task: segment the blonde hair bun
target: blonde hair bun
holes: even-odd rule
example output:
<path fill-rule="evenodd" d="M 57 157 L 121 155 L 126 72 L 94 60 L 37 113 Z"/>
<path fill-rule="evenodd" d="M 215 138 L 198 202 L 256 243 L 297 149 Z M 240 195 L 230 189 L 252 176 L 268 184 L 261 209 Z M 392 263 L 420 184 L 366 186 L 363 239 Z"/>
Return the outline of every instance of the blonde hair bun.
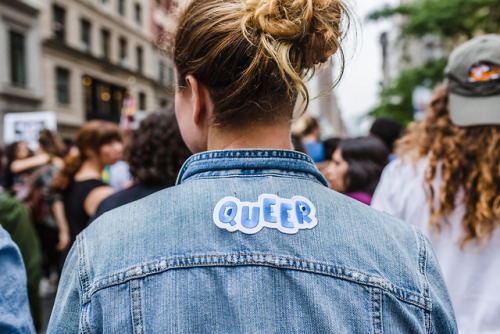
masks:
<path fill-rule="evenodd" d="M 281 44 L 289 45 L 291 52 L 294 48 L 302 53 L 299 59 L 289 59 L 293 62 L 300 61 L 300 66 L 297 70 L 306 70 L 326 61 L 339 50 L 342 33 L 340 26 L 340 22 L 345 10 L 344 6 L 340 0 L 243 0 L 245 14 L 242 21 L 243 30 L 248 35 L 252 31 L 256 33 L 269 51 L 270 46 L 274 49 Z"/>

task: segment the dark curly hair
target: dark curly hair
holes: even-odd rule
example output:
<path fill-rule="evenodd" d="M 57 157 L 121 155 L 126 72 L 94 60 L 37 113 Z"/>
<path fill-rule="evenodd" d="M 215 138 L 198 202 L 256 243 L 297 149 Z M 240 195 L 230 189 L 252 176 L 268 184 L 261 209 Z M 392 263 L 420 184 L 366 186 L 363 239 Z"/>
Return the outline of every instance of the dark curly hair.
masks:
<path fill-rule="evenodd" d="M 183 141 L 180 132 L 174 112 L 170 111 L 161 111 L 150 114 L 140 123 L 140 127 L 132 133 L 130 144 L 126 148 L 124 154 L 125 159 L 129 162 L 130 168 L 130 172 L 136 182 L 146 185 L 161 185 L 166 187 L 175 185 L 177 175 L 186 159 L 192 154 Z"/>

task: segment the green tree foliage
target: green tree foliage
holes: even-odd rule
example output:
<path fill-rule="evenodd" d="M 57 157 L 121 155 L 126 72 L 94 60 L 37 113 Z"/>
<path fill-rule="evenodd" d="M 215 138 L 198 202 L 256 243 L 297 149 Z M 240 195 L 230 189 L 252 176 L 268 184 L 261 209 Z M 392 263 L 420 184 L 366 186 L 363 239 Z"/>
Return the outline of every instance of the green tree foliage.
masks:
<path fill-rule="evenodd" d="M 452 45 L 464 40 L 469 39 L 479 34 L 500 32 L 500 0 L 415 0 L 414 2 L 402 4 L 396 7 L 385 7 L 369 15 L 368 20 L 377 20 L 399 16 L 404 17 L 400 36 L 402 40 L 414 38 L 420 38 L 426 35 L 438 36 Z M 426 86 L 430 88 L 444 79 L 444 69 L 446 65 L 446 58 L 426 64 L 422 67 L 402 71 L 397 79 L 388 87 L 384 88 L 381 94 L 381 104 L 370 113 L 376 117 L 384 116 L 394 118 L 404 123 L 411 121 L 413 116 L 412 95 L 414 88 L 418 86 Z"/>
<path fill-rule="evenodd" d="M 389 117 L 397 120 L 405 125 L 413 120 L 413 114 L 414 110 L 412 101 L 413 91 L 415 87 L 420 86 L 431 88 L 443 81 L 443 73 L 447 62 L 447 58 L 443 58 L 429 63 L 425 66 L 402 71 L 399 76 L 392 85 L 384 89 L 381 94 L 381 102 L 378 107 L 371 111 L 371 115 L 375 117 Z"/>

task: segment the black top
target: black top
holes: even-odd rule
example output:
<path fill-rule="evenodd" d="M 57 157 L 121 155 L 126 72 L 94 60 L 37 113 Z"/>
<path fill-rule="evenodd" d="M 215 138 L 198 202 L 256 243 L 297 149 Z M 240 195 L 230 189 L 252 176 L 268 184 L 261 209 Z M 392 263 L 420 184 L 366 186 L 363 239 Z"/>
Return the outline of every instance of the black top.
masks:
<path fill-rule="evenodd" d="M 129 203 L 142 198 L 148 196 L 153 193 L 165 188 L 162 186 L 149 186 L 141 184 L 135 184 L 128 188 L 113 194 L 101 202 L 96 211 L 94 216 L 89 223 L 91 222 L 104 213 L 118 207 Z"/>
<path fill-rule="evenodd" d="M 68 248 L 69 249 L 75 240 L 77 235 L 87 226 L 90 217 L 86 212 L 84 208 L 84 201 L 91 191 L 97 188 L 106 185 L 100 180 L 93 179 L 79 182 L 73 182 L 66 190 L 63 197 L 64 209 L 70 230 L 71 242 Z"/>

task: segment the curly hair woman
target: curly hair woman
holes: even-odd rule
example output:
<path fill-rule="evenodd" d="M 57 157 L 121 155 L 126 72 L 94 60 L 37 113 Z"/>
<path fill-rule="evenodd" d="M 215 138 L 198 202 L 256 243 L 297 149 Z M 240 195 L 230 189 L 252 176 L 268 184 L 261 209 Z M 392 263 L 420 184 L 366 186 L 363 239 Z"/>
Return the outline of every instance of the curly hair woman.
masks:
<path fill-rule="evenodd" d="M 455 329 L 453 314 L 437 263 L 432 256 L 419 262 L 419 253 L 430 253 L 429 246 L 419 232 L 391 217 L 328 189 L 326 181 L 309 156 L 292 150 L 291 124 L 298 96 L 302 94 L 306 107 L 309 96 L 303 80 L 340 50 L 346 16 L 345 4 L 338 0 L 193 0 L 180 16 L 172 51 L 176 72 L 175 112 L 183 139 L 194 154 L 182 167 L 176 185 L 106 213 L 94 221 L 79 237 L 67 261 L 49 327 L 48 333 L 79 331 L 123 333 L 145 332 L 158 333 L 351 333 L 380 332 L 388 325 L 393 332 L 426 332 L 454 333 Z"/>
<path fill-rule="evenodd" d="M 396 153 L 402 158 L 389 165 L 384 172 L 372 203 L 375 208 L 385 211 L 423 229 L 431 241 L 442 268 L 455 310 L 460 331 L 464 333 L 490 333 L 500 329 L 500 286 L 497 278 L 500 274 L 500 174 L 500 60 L 498 53 L 500 46 L 500 35 L 487 35 L 472 40 L 457 48 L 451 56 L 447 70 L 448 84 L 437 88 L 434 93 L 427 117 L 423 122 L 410 124 L 405 136 L 397 142 Z M 473 76 L 480 71 L 493 72 L 492 79 L 476 81 Z"/>

